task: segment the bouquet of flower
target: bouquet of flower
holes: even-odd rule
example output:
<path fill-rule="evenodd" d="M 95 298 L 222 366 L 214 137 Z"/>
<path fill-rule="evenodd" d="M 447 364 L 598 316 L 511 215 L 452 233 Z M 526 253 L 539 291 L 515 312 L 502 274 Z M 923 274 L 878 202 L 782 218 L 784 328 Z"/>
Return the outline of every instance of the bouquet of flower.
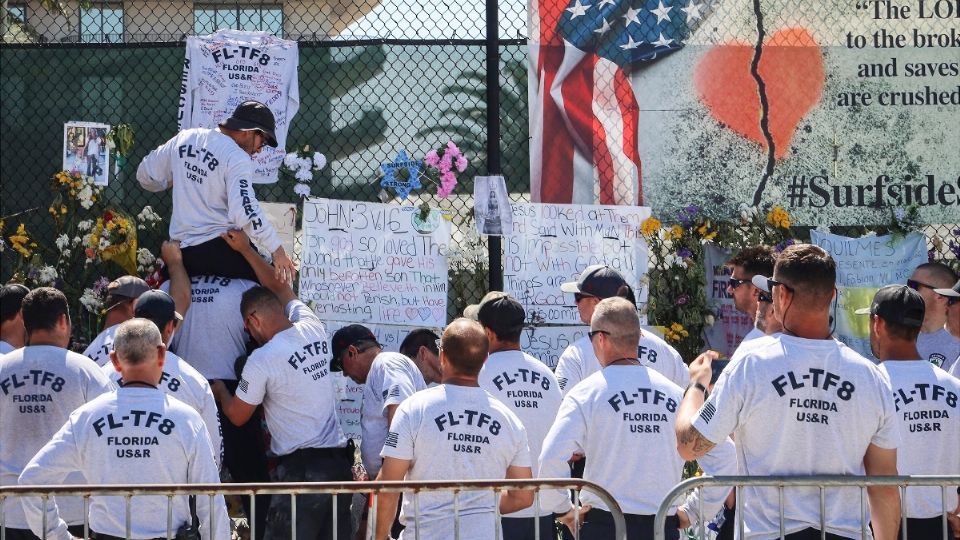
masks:
<path fill-rule="evenodd" d="M 99 259 L 104 261 L 111 260 L 130 274 L 136 274 L 138 265 L 137 256 L 137 238 L 135 225 L 131 219 L 118 212 L 107 210 L 95 221 L 87 240 L 87 247 L 85 252 L 89 260 Z"/>
<path fill-rule="evenodd" d="M 315 174 L 324 168 L 327 163 L 326 157 L 321 152 L 311 152 L 308 144 L 300 150 L 286 154 L 280 169 L 280 171 L 292 177 L 297 181 L 293 191 L 302 198 L 309 197 L 311 193 L 310 184 L 314 179 Z"/>
<path fill-rule="evenodd" d="M 90 313 L 99 316 L 104 305 L 107 293 L 107 287 L 110 281 L 108 278 L 102 276 L 93 283 L 92 288 L 85 288 L 82 293 L 79 300 L 84 309 Z"/>

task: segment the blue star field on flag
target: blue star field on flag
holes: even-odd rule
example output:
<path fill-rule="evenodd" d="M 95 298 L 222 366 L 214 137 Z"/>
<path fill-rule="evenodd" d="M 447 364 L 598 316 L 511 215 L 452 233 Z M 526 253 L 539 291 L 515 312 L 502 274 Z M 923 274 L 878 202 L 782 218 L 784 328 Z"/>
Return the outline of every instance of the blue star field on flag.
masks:
<path fill-rule="evenodd" d="M 683 42 L 689 35 L 689 28 L 697 23 L 707 9 L 708 1 L 686 0 L 572 0 L 564 11 L 559 24 L 560 34 L 571 44 L 582 50 L 594 53 L 623 67 L 654 60 L 683 47 Z"/>

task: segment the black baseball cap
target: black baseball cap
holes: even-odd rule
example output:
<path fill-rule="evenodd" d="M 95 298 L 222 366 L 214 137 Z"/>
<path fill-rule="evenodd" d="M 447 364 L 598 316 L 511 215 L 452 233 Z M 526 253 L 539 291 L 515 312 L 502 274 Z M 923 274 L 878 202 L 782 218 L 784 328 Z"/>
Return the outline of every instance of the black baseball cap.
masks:
<path fill-rule="evenodd" d="M 878 290 L 869 308 L 862 308 L 855 311 L 856 314 L 865 314 L 876 315 L 888 322 L 907 327 L 920 328 L 925 314 L 925 302 L 918 292 L 905 285 L 888 285 Z"/>
<path fill-rule="evenodd" d="M 220 127 L 241 131 L 258 130 L 264 133 L 267 138 L 267 144 L 272 147 L 277 147 L 278 143 L 275 134 L 275 119 L 271 110 L 264 104 L 253 100 L 242 102 L 235 110 L 231 116 L 220 123 Z"/>
<path fill-rule="evenodd" d="M 340 372 L 343 368 L 341 354 L 352 345 L 362 342 L 372 342 L 378 346 L 381 346 L 377 340 L 373 332 L 368 328 L 359 324 L 351 324 L 340 329 L 335 332 L 331 340 L 332 358 L 330 365 L 330 370 L 334 372 Z"/>
<path fill-rule="evenodd" d="M 182 316 L 176 312 L 175 303 L 174 299 L 167 293 L 161 290 L 150 290 L 140 295 L 137 300 L 134 307 L 134 316 L 151 320 L 162 330 L 163 326 L 172 320 L 183 321 Z"/>
<path fill-rule="evenodd" d="M 939 295 L 954 298 L 960 298 L 960 280 L 951 288 L 938 288 L 933 290 Z"/>
<path fill-rule="evenodd" d="M 607 265 L 592 265 L 584 269 L 576 282 L 566 282 L 561 285 L 561 291 L 569 293 L 579 293 L 605 299 L 616 296 L 621 287 L 628 284 L 619 272 Z"/>
<path fill-rule="evenodd" d="M 476 304 L 469 304 L 462 312 L 463 317 L 476 321 L 478 320 L 478 314 L 481 305 L 491 300 L 502 297 L 508 294 L 501 291 L 490 291 Z"/>
<path fill-rule="evenodd" d="M 482 326 L 489 328 L 499 335 L 514 332 L 523 327 L 526 315 L 524 309 L 518 301 L 509 295 L 502 295 L 481 303 L 478 310 L 477 319 Z"/>
<path fill-rule="evenodd" d="M 31 290 L 24 285 L 17 283 L 11 283 L 3 286 L 0 290 L 0 321 L 6 321 L 14 318 L 21 307 L 23 299 Z"/>

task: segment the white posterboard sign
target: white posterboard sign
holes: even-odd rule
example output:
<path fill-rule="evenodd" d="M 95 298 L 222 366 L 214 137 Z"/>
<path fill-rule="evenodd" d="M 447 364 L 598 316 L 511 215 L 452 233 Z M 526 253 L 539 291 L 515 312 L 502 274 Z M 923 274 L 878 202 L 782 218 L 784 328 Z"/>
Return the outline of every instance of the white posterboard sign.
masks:
<path fill-rule="evenodd" d="M 334 380 L 337 387 L 338 409 L 339 420 L 346 436 L 353 439 L 359 443 L 361 436 L 360 423 L 363 391 L 361 386 L 342 374 L 334 373 Z M 399 352 L 399 346 L 409 333 L 417 327 L 396 325 L 375 325 L 371 324 L 366 326 L 373 332 L 384 351 L 393 352 Z M 328 336 L 331 340 L 335 332 L 350 323 L 331 321 L 325 324 Z M 441 333 L 439 329 L 433 328 L 437 335 Z"/>
<path fill-rule="evenodd" d="M 566 295 L 559 290 L 562 283 L 576 280 L 582 270 L 593 264 L 606 264 L 618 270 L 634 289 L 637 303 L 645 303 L 648 296 L 647 287 L 640 282 L 648 267 L 648 247 L 640 232 L 641 222 L 652 215 L 649 207 L 518 203 L 513 205 L 513 221 L 511 230 L 504 237 L 504 289 L 522 303 L 529 318 L 538 322 L 572 325 L 581 323 L 572 295 Z"/>
<path fill-rule="evenodd" d="M 447 315 L 448 264 L 447 256 L 451 232 L 450 222 L 434 209 L 423 221 L 418 207 L 316 198 L 305 201 L 303 212 L 303 250 L 301 258 L 299 290 L 301 299 L 312 303 L 321 319 L 376 324 L 402 324 L 420 326 L 445 326 Z"/>
<path fill-rule="evenodd" d="M 268 220 L 273 226 L 286 252 L 291 259 L 295 259 L 295 246 L 297 207 L 291 203 L 259 202 L 260 206 L 265 213 Z"/>

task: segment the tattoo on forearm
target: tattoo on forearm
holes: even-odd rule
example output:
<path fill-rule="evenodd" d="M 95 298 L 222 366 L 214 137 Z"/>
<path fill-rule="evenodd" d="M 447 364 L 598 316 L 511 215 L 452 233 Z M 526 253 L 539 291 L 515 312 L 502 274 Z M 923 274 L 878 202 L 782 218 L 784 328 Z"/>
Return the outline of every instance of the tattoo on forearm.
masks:
<path fill-rule="evenodd" d="M 708 452 L 717 445 L 716 444 L 707 439 L 696 429 L 691 425 L 682 430 L 680 437 L 680 443 L 684 446 L 690 448 L 692 452 L 699 454 Z"/>

